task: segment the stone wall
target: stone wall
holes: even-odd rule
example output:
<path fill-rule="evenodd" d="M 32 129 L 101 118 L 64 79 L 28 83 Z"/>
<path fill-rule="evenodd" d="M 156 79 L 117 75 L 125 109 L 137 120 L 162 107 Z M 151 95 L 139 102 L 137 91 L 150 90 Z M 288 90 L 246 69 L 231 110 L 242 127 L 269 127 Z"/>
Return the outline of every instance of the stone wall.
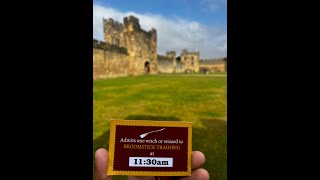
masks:
<path fill-rule="evenodd" d="M 213 65 L 204 64 L 206 65 L 200 64 L 200 69 L 207 69 L 212 72 L 223 72 L 227 71 L 225 70 L 226 68 L 224 64 L 211 64 Z"/>
<path fill-rule="evenodd" d="M 173 61 L 171 60 L 165 60 L 161 59 L 163 60 L 158 60 L 158 72 L 161 73 L 173 73 L 174 71 Z"/>
<path fill-rule="evenodd" d="M 98 49 L 94 48 L 93 51 L 93 78 L 96 79 L 111 77 L 113 77 L 126 76 L 130 74 L 129 69 L 129 63 L 128 56 L 120 53 L 107 51 L 102 49 Z"/>
<path fill-rule="evenodd" d="M 127 49 L 122 47 L 117 46 L 109 43 L 100 41 L 93 39 L 93 48 L 98 49 L 100 49 L 104 50 L 118 53 L 126 55 L 128 55 Z"/>
<path fill-rule="evenodd" d="M 175 73 L 181 73 L 185 72 L 185 70 L 183 64 L 182 65 L 181 61 L 176 60 Z"/>
<path fill-rule="evenodd" d="M 213 59 L 203 59 L 199 61 L 200 70 L 201 69 L 207 69 L 212 72 L 223 72 L 227 71 L 227 58 L 217 58 Z"/>

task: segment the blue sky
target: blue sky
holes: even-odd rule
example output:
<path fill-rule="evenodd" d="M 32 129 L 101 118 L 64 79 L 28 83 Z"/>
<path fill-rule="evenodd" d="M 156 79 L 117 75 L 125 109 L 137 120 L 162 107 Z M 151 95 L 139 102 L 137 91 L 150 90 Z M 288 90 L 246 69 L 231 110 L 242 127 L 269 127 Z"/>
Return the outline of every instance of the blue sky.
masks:
<path fill-rule="evenodd" d="M 93 0 L 93 38 L 100 40 L 103 40 L 102 25 L 102 18 L 112 18 L 122 23 L 123 23 L 123 17 L 130 15 L 138 17 L 142 28 L 147 31 L 154 27 L 157 31 L 158 41 L 158 53 L 163 55 L 168 51 L 175 50 L 179 56 L 179 53 L 185 48 L 191 51 L 200 51 L 200 59 L 209 58 L 222 57 L 226 56 L 227 50 L 227 0 Z"/>

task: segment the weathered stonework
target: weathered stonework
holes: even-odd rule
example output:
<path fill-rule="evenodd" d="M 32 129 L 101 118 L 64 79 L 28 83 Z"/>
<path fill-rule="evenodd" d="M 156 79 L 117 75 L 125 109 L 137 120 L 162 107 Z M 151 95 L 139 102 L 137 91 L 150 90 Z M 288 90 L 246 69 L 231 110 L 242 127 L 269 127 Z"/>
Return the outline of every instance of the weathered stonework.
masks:
<path fill-rule="evenodd" d="M 166 56 L 158 55 L 157 60 L 158 58 L 158 72 L 161 73 L 170 73 L 174 72 L 173 59 L 170 59 Z"/>
<path fill-rule="evenodd" d="M 210 71 L 213 72 L 226 72 L 227 70 L 227 58 L 217 58 L 215 59 L 208 59 L 200 60 L 200 69 L 205 70 L 205 69 Z"/>
<path fill-rule="evenodd" d="M 94 70 L 93 77 L 94 79 L 101 78 L 143 74 L 148 73 L 155 74 L 153 73 L 158 73 L 157 66 L 157 34 L 154 28 L 147 32 L 140 28 L 139 20 L 135 16 L 124 17 L 124 25 L 112 19 L 103 19 L 104 29 L 104 38 L 105 42 L 100 42 L 96 40 L 93 40 L 93 66 Z"/>
<path fill-rule="evenodd" d="M 176 57 L 176 53 L 172 51 L 167 52 L 166 56 L 158 55 L 157 52 L 157 31 L 153 28 L 148 32 L 140 28 L 139 19 L 133 16 L 124 17 L 124 23 L 122 24 L 110 18 L 108 19 L 103 19 L 104 30 L 104 43 L 93 39 L 93 79 L 132 75 L 136 75 L 162 73 L 168 73 L 195 72 L 199 72 L 199 52 L 188 52 L 187 50 L 183 50 L 180 56 Z"/>
<path fill-rule="evenodd" d="M 103 19 L 104 28 L 104 32 L 105 42 L 121 47 L 126 48 L 128 52 L 130 64 L 130 68 L 129 72 L 133 74 L 142 74 L 147 71 L 148 65 L 150 68 L 150 73 L 157 73 L 157 35 L 156 30 L 152 28 L 149 32 L 144 31 L 140 26 L 138 18 L 133 16 L 129 16 L 124 18 L 124 25 L 112 19 Z"/>
<path fill-rule="evenodd" d="M 93 78 L 95 79 L 100 78 L 115 77 L 122 76 L 126 76 L 130 73 L 128 73 L 129 65 L 128 56 L 124 54 L 121 54 L 116 52 L 108 51 L 101 49 L 95 49 L 94 47 L 93 52 L 94 53 L 93 60 L 94 64 L 93 65 Z"/>
<path fill-rule="evenodd" d="M 185 70 L 189 70 L 194 72 L 198 72 L 199 70 L 199 52 L 189 52 L 185 49 L 184 49 L 181 54 L 181 61 L 184 66 Z"/>
<path fill-rule="evenodd" d="M 199 70 L 199 52 L 189 52 L 185 49 L 184 49 L 179 57 L 176 57 L 176 52 L 174 51 L 169 51 L 166 56 L 158 56 L 158 62 L 159 72 L 168 73 L 172 73 L 191 72 L 198 72 Z"/>

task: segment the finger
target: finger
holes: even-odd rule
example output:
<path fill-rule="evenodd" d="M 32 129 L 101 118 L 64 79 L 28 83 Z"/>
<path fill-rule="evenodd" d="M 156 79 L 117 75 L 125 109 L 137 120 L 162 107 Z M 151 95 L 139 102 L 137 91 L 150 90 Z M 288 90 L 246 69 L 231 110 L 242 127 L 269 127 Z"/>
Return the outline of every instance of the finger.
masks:
<path fill-rule="evenodd" d="M 95 180 L 111 180 L 112 178 L 108 176 L 107 175 L 106 171 L 108 166 L 108 154 L 107 150 L 101 148 L 97 150 L 95 154 Z"/>
<path fill-rule="evenodd" d="M 205 157 L 203 153 L 199 151 L 193 151 L 192 154 L 192 164 L 191 166 L 193 170 L 196 169 L 200 168 L 205 162 Z"/>
<path fill-rule="evenodd" d="M 193 151 L 192 154 L 192 163 L 191 167 L 193 170 L 196 169 L 200 168 L 205 162 L 205 157 L 203 153 L 199 151 Z M 161 177 L 161 180 L 171 180 L 175 178 L 172 177 Z"/>
<path fill-rule="evenodd" d="M 161 176 L 160 178 L 160 176 L 155 179 L 157 180 L 173 180 L 177 178 L 178 177 L 166 176 Z"/>
<path fill-rule="evenodd" d="M 178 179 L 180 180 L 209 180 L 209 175 L 208 171 L 202 168 L 199 168 L 199 169 L 192 171 L 192 173 L 190 177 L 182 177 Z"/>
<path fill-rule="evenodd" d="M 147 176 L 143 177 L 144 176 L 130 176 L 129 175 L 128 180 L 155 180 L 155 177 L 151 177 Z"/>

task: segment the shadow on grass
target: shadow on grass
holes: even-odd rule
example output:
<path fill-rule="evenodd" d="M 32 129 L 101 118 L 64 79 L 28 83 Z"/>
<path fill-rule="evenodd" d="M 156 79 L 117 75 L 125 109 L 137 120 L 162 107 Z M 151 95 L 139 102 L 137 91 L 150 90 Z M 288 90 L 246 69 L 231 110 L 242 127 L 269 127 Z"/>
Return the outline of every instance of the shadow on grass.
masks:
<path fill-rule="evenodd" d="M 210 179 L 219 180 L 227 180 L 227 121 L 223 120 L 211 119 L 202 119 L 200 122 L 206 126 L 203 128 L 193 128 L 193 136 L 192 147 L 194 151 L 198 150 L 204 153 L 206 157 L 206 161 L 203 167 L 208 170 L 210 175 Z"/>
<path fill-rule="evenodd" d="M 143 115 L 130 115 L 128 116 L 124 119 L 129 120 L 152 120 L 167 121 L 179 121 L 179 119 L 175 117 L 171 116 L 159 116 Z"/>
<path fill-rule="evenodd" d="M 93 147 L 94 153 L 97 149 L 101 148 L 104 148 L 108 150 L 109 144 L 110 132 L 109 130 L 105 132 L 100 136 L 95 139 L 94 139 L 93 143 Z"/>
<path fill-rule="evenodd" d="M 192 147 L 194 151 L 198 150 L 204 153 L 206 157 L 206 161 L 203 167 L 208 170 L 210 175 L 210 179 L 219 180 L 227 180 L 227 121 L 223 120 L 213 119 L 200 119 L 201 123 L 206 126 L 199 128 L 193 127 Z M 138 115 L 131 115 L 124 118 L 127 120 L 150 120 L 173 121 L 179 121 L 179 119 L 175 117 L 160 116 Z M 111 132 L 107 131 L 94 140 L 94 144 L 93 148 L 94 152 L 98 149 L 102 147 L 103 148 L 108 149 L 109 145 L 109 139 L 110 133 Z M 118 180 L 124 180 L 128 178 L 125 176 L 114 176 L 113 179 Z M 94 153 L 93 156 L 94 159 Z"/>

